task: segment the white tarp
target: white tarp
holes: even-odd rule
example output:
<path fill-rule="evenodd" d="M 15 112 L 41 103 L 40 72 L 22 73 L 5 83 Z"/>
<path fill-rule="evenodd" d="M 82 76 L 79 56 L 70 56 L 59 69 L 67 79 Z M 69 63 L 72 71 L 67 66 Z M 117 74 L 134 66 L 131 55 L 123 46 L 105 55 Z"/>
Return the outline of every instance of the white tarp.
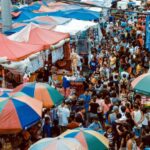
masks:
<path fill-rule="evenodd" d="M 112 0 L 81 0 L 81 2 L 91 4 L 93 4 L 97 6 L 106 7 L 110 8 L 111 6 Z"/>
<path fill-rule="evenodd" d="M 102 12 L 102 8 L 98 7 L 88 7 L 87 9 L 91 10 L 92 11 L 98 12 Z"/>
<path fill-rule="evenodd" d="M 81 32 L 85 31 L 89 28 L 97 25 L 98 24 L 90 21 L 84 21 L 80 20 L 72 19 L 70 22 L 65 24 L 56 26 L 53 30 L 56 31 L 65 33 L 69 33 L 71 35 L 75 35 Z"/>

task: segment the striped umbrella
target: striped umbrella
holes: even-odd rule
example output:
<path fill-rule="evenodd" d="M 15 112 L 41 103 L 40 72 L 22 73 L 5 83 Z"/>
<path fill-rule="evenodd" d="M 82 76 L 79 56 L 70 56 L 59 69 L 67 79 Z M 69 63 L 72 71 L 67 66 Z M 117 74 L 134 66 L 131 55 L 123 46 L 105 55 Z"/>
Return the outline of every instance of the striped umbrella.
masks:
<path fill-rule="evenodd" d="M 46 138 L 39 141 L 32 145 L 29 149 L 30 150 L 51 150 L 49 149 L 54 150 L 83 150 L 81 145 L 76 139 L 72 138 L 62 138 L 56 137 L 58 138 Z"/>
<path fill-rule="evenodd" d="M 32 83 L 28 83 L 22 84 L 13 90 L 13 92 L 19 92 L 19 91 L 24 93 L 43 102 L 43 107 L 48 108 L 52 107 L 53 105 L 57 105 L 56 106 L 61 104 L 64 99 L 64 97 L 54 88 L 45 83 L 41 83 L 31 82 Z"/>
<path fill-rule="evenodd" d="M 108 140 L 102 135 L 99 133 L 95 131 L 88 129 L 76 128 L 78 129 L 68 130 L 64 133 L 61 135 L 68 138 L 68 137 L 73 138 L 73 137 L 75 138 L 81 143 L 84 148 L 84 149 L 89 150 L 108 150 L 109 144 Z"/>
<path fill-rule="evenodd" d="M 22 130 L 22 129 L 26 129 L 30 127 L 34 124 L 38 122 L 41 118 L 42 112 L 42 103 L 39 101 L 28 96 L 23 93 L 20 92 L 6 98 L 0 97 L 0 134 L 9 134 L 16 133 Z"/>
<path fill-rule="evenodd" d="M 150 96 L 150 74 L 148 73 L 146 74 L 144 74 L 138 77 L 131 82 L 131 85 L 134 91 L 137 93 L 144 94 L 142 95 Z"/>

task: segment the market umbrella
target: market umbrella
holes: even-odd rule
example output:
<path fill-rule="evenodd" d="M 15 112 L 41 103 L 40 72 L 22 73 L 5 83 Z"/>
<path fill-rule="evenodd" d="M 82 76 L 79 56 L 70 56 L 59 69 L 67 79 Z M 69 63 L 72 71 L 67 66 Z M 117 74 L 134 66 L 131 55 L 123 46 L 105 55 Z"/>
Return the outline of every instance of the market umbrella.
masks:
<path fill-rule="evenodd" d="M 24 129 L 26 129 L 30 127 L 36 123 L 41 119 L 42 111 L 42 102 L 39 101 L 30 97 L 23 93 L 19 92 L 7 98 L 0 97 L 0 134 L 11 134 L 16 133 Z"/>
<path fill-rule="evenodd" d="M 81 143 L 84 149 L 89 150 L 97 150 L 99 149 L 104 150 L 108 150 L 109 144 L 108 140 L 102 135 L 99 133 L 95 131 L 88 129 L 80 128 L 76 128 L 78 129 L 68 130 L 64 133 L 61 135 L 67 138 L 69 137 L 72 138 L 74 137 L 75 138 Z"/>
<path fill-rule="evenodd" d="M 32 83 L 27 83 L 20 85 L 13 90 L 13 92 L 19 92 L 19 91 L 24 93 L 43 102 L 43 107 L 48 108 L 52 107 L 53 105 L 57 105 L 56 106 L 61 104 L 64 99 L 64 98 L 56 89 L 45 83 L 41 83 L 31 82 Z"/>
<path fill-rule="evenodd" d="M 146 73 L 148 74 L 144 74 L 138 77 L 131 82 L 131 85 L 134 91 L 140 94 L 147 95 L 145 96 L 150 96 L 150 73 Z"/>
<path fill-rule="evenodd" d="M 51 150 L 49 149 L 54 150 L 83 150 L 81 145 L 76 139 L 72 138 L 62 138 L 59 137 L 55 138 L 46 138 L 39 141 L 32 145 L 29 149 L 30 150 Z"/>

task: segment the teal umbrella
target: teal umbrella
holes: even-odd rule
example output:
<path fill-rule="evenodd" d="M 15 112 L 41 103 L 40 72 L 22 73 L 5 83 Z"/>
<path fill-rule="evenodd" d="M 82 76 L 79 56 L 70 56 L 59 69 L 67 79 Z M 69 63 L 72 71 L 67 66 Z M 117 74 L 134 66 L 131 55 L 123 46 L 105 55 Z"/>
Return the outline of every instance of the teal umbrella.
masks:
<path fill-rule="evenodd" d="M 133 89 L 135 92 L 143 95 L 150 96 L 150 73 L 146 73 L 146 74 L 141 75 L 132 81 L 131 85 Z"/>

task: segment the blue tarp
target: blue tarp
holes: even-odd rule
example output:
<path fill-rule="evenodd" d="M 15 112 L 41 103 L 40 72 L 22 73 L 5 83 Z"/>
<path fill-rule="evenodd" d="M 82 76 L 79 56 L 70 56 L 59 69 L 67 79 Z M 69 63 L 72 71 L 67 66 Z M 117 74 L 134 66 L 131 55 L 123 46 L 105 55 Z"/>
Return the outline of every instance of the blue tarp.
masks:
<path fill-rule="evenodd" d="M 20 27 L 19 27 L 6 31 L 5 32 L 6 35 L 10 35 L 20 31 L 21 30 L 26 26 L 22 26 Z"/>
<path fill-rule="evenodd" d="M 146 40 L 145 45 L 149 52 L 150 50 L 150 15 L 147 15 L 146 20 Z"/>
<path fill-rule="evenodd" d="M 75 10 L 61 11 L 54 12 L 52 13 L 48 13 L 49 16 L 57 16 L 61 17 L 70 18 L 81 20 L 85 20 L 89 21 L 94 20 L 99 20 L 100 14 L 97 12 L 86 9 L 77 9 Z"/>
<path fill-rule="evenodd" d="M 81 20 L 85 20 L 89 21 L 94 20 L 99 20 L 100 14 L 97 12 L 86 9 L 77 9 L 75 10 L 61 11 L 51 12 L 39 13 L 35 13 L 31 11 L 23 10 L 19 16 L 16 18 L 12 20 L 15 22 L 23 22 L 25 20 L 29 20 L 35 17 L 40 16 L 55 16 L 60 17 L 71 18 Z"/>
<path fill-rule="evenodd" d="M 23 10 L 27 11 L 30 11 L 39 10 L 41 6 L 41 4 L 37 3 L 32 4 L 34 5 L 24 7 L 19 10 L 21 11 L 25 11 Z"/>
<path fill-rule="evenodd" d="M 86 9 L 79 9 L 77 10 L 69 10 L 65 12 L 65 17 L 68 18 L 72 18 L 82 20 L 99 20 L 100 14 L 97 12 Z"/>
<path fill-rule="evenodd" d="M 37 15 L 37 14 L 30 11 L 22 11 L 21 14 L 16 18 L 12 20 L 15 22 L 23 22 L 24 20 L 28 20 L 33 18 L 39 15 Z"/>

